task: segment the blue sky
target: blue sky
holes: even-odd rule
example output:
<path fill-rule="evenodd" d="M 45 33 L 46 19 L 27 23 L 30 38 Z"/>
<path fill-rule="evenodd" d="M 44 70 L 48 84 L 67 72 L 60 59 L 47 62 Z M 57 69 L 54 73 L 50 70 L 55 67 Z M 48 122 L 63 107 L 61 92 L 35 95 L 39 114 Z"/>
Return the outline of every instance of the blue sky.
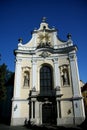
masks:
<path fill-rule="evenodd" d="M 41 22 L 41 20 L 43 16 L 47 17 L 47 21 L 50 27 L 51 26 L 56 26 L 54 27 L 58 29 L 58 37 L 62 40 L 67 40 L 67 34 L 70 33 L 72 34 L 72 39 L 75 45 L 76 44 L 78 47 L 77 56 L 80 78 L 83 82 L 87 82 L 87 51 L 86 53 L 87 49 L 87 1 L 85 0 L 0 0 L 0 52 L 2 56 L 1 57 L 0 64 L 5 63 L 7 66 L 9 70 L 14 71 L 15 69 L 15 62 L 14 64 L 15 58 L 13 52 L 14 49 L 17 49 L 18 41 L 18 40 L 21 36 L 23 38 L 23 42 L 24 44 L 30 40 L 31 38 L 31 32 L 34 28 L 38 28 Z"/>

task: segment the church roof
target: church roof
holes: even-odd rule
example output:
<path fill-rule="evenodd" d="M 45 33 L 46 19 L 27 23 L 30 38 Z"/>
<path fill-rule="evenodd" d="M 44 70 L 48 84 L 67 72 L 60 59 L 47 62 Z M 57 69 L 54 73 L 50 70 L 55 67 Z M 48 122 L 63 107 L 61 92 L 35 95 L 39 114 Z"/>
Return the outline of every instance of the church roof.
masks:
<path fill-rule="evenodd" d="M 86 84 L 82 87 L 81 88 L 81 92 L 87 91 L 87 83 L 84 83 Z"/>

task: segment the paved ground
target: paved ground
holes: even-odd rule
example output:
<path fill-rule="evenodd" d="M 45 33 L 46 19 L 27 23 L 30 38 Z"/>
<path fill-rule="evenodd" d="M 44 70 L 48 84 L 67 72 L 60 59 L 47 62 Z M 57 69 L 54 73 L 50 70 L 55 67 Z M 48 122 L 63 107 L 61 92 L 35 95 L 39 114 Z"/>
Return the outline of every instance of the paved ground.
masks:
<path fill-rule="evenodd" d="M 0 130 L 32 130 L 23 126 L 9 126 L 1 124 L 0 125 Z"/>
<path fill-rule="evenodd" d="M 0 123 L 0 130 L 29 130 L 25 128 L 26 127 L 20 126 L 13 126 L 1 125 Z"/>
<path fill-rule="evenodd" d="M 34 126 L 30 128 L 31 127 L 19 126 L 9 126 L 1 124 L 0 125 L 0 130 L 87 130 L 87 127 L 81 128 L 82 127 L 77 127 L 73 126 L 75 127 L 71 126 L 62 127 L 50 126 L 46 126 L 48 127 L 44 126 L 39 126 L 41 127 Z"/>

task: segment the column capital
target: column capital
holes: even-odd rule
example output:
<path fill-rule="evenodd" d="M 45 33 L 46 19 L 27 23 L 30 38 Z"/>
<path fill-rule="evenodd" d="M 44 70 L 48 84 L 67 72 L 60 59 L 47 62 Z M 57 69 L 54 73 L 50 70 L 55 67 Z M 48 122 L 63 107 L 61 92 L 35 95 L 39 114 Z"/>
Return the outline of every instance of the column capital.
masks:
<path fill-rule="evenodd" d="M 20 64 L 22 60 L 21 58 L 16 58 L 15 61 L 16 63 Z"/>
<path fill-rule="evenodd" d="M 37 60 L 38 59 L 33 59 L 31 60 L 32 64 L 36 64 Z"/>
<path fill-rule="evenodd" d="M 54 58 L 53 61 L 54 63 L 58 63 L 58 58 Z"/>
<path fill-rule="evenodd" d="M 58 91 L 60 91 L 60 86 L 56 86 L 55 90 Z"/>
<path fill-rule="evenodd" d="M 75 61 L 76 57 L 77 58 L 76 54 L 70 54 L 69 57 L 70 62 L 71 61 Z"/>

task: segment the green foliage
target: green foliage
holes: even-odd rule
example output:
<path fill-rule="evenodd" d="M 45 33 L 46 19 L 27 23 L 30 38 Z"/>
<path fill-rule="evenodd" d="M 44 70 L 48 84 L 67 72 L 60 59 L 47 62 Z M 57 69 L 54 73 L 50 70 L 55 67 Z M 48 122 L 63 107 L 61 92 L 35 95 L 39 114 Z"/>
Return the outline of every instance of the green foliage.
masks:
<path fill-rule="evenodd" d="M 7 86 L 12 85 L 13 85 L 14 79 L 14 73 L 8 70 L 6 65 L 5 64 L 1 64 L 3 65 L 0 65 L 0 101 L 5 100 L 7 95 Z"/>
<path fill-rule="evenodd" d="M 0 67 L 0 100 L 5 100 L 6 96 L 6 88 L 5 84 L 6 74 L 7 66 L 4 64 L 3 63 Z"/>

